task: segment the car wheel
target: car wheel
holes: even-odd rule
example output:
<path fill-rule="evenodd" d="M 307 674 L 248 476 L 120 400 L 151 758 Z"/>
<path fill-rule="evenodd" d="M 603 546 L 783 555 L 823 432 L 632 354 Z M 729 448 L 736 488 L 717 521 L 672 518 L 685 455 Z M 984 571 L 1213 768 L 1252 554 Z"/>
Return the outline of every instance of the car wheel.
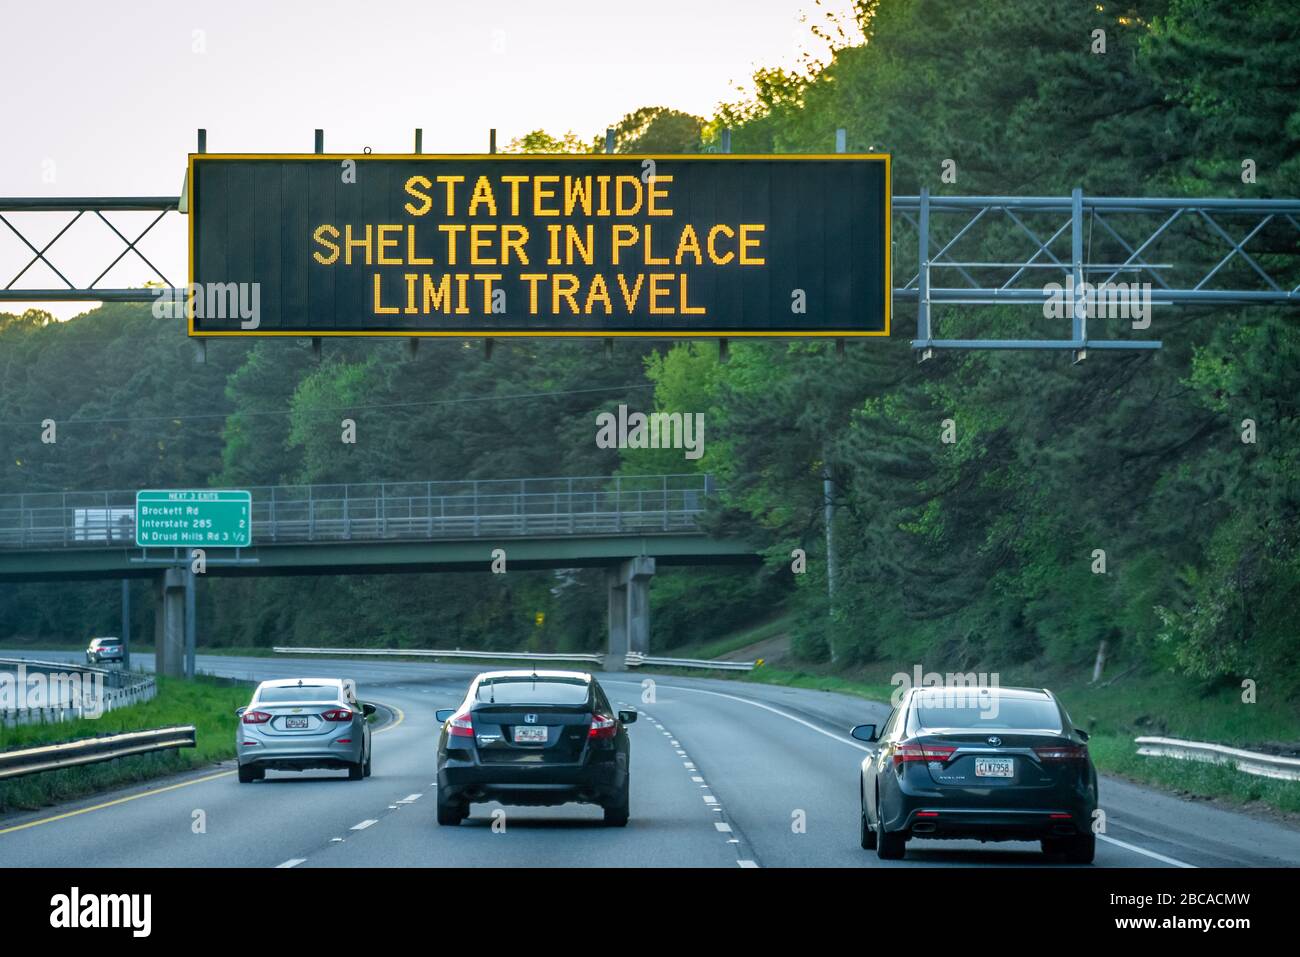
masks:
<path fill-rule="evenodd" d="M 899 860 L 904 858 L 905 854 L 906 836 L 900 832 L 889 832 L 884 829 L 883 819 L 878 819 L 876 826 L 876 849 L 878 857 L 883 860 Z"/>
<path fill-rule="evenodd" d="M 238 781 L 241 783 L 252 783 L 264 778 L 264 771 L 250 766 L 240 765 L 238 768 Z"/>
<path fill-rule="evenodd" d="M 1080 835 L 1066 839 L 1064 849 L 1066 860 L 1072 863 L 1085 864 L 1091 864 L 1095 856 L 1096 839 L 1094 834 L 1089 833 L 1085 835 Z"/>
<path fill-rule="evenodd" d="M 865 801 L 860 799 L 860 842 L 863 849 L 870 850 L 876 849 L 877 845 L 877 835 L 874 829 L 869 825 L 866 814 Z"/>
<path fill-rule="evenodd" d="M 454 801 L 445 801 L 439 796 L 436 803 L 437 815 L 437 824 L 447 826 L 458 826 L 467 815 L 468 809 L 464 802 Z"/>
<path fill-rule="evenodd" d="M 355 781 L 362 780 L 365 775 L 365 765 L 361 762 L 347 764 L 348 778 L 349 781 Z"/>
<path fill-rule="evenodd" d="M 603 805 L 605 826 L 622 827 L 627 825 L 630 812 L 630 781 L 625 778 L 625 783 L 619 797 L 616 802 Z"/>
<path fill-rule="evenodd" d="M 1065 842 L 1059 838 L 1044 838 L 1040 843 L 1042 852 L 1046 855 L 1055 855 L 1064 853 L 1065 849 Z"/>
<path fill-rule="evenodd" d="M 372 762 L 373 756 L 372 752 L 368 752 L 366 758 L 363 769 L 363 777 L 370 777 L 372 773 Z"/>

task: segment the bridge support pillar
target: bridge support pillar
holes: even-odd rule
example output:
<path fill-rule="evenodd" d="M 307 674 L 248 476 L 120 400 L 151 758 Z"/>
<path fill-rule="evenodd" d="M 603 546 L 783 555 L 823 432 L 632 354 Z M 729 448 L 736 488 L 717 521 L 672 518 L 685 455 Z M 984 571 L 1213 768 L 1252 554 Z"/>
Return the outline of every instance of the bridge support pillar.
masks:
<path fill-rule="evenodd" d="M 155 577 L 153 582 L 154 602 L 154 617 L 153 640 L 155 660 L 155 673 L 160 674 L 165 673 L 165 624 L 164 575 L 160 574 Z"/>
<path fill-rule="evenodd" d="M 186 660 L 186 589 L 187 569 L 168 567 L 158 579 L 159 613 L 155 620 L 161 619 L 161 633 L 155 636 L 157 673 L 173 677 L 184 677 Z"/>
<path fill-rule="evenodd" d="M 609 592 L 609 644 L 605 664 L 605 671 L 626 671 L 625 656 L 629 651 L 647 653 L 649 649 L 650 618 L 649 585 L 655 571 L 655 558 L 641 556 L 624 562 L 607 573 Z"/>

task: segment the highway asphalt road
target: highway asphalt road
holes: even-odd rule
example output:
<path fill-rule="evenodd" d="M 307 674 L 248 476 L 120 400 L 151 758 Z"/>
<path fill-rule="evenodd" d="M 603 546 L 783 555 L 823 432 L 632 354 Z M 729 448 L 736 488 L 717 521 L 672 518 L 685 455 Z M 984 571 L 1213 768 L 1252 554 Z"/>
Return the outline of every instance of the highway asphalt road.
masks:
<path fill-rule="evenodd" d="M 641 711 L 632 734 L 632 819 L 626 829 L 605 828 L 595 807 L 519 808 L 475 804 L 471 819 L 455 829 L 434 823 L 436 709 L 458 704 L 475 667 L 363 660 L 203 657 L 198 658 L 200 671 L 254 680 L 311 675 L 354 677 L 361 697 L 388 707 L 394 716 L 374 737 L 374 775 L 352 783 L 340 772 L 269 773 L 266 782 L 240 786 L 230 763 L 50 808 L 0 818 L 0 866 L 130 867 L 301 866 L 641 866 L 768 867 L 1067 866 L 1042 857 L 1036 844 L 912 841 L 902 862 L 883 862 L 857 845 L 857 773 L 865 747 L 846 735 L 851 724 L 884 719 L 886 707 L 835 693 L 637 672 L 598 675 L 614 703 Z M 1300 830 L 1103 777 L 1100 798 L 1108 819 L 1094 866 L 1300 866 Z M 30 652 L 28 657 L 77 659 L 73 653 Z M 653 700 L 644 700 L 647 680 L 653 681 Z"/>

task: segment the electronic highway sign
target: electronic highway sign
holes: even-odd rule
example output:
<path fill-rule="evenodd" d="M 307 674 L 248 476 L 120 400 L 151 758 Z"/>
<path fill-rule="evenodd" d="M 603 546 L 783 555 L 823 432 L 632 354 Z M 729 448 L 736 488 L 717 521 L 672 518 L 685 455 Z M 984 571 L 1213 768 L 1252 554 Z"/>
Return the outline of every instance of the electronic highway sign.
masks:
<path fill-rule="evenodd" d="M 195 336 L 453 336 L 830 337 L 886 336 L 890 325 L 890 156 L 845 154 L 772 155 L 443 155 L 191 154 L 188 181 L 190 260 L 189 330 Z"/>

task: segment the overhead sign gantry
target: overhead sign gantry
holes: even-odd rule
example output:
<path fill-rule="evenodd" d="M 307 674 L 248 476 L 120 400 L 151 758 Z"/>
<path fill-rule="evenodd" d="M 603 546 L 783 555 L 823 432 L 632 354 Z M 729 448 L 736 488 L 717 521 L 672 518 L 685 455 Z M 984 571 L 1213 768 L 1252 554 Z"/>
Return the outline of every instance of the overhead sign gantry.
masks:
<path fill-rule="evenodd" d="M 890 167 L 888 155 L 444 155 L 195 154 L 190 155 L 189 193 L 191 287 L 257 286 L 258 320 L 250 323 L 233 310 L 215 316 L 191 306 L 190 333 L 196 336 L 464 336 L 833 337 L 886 336 L 890 326 Z"/>

